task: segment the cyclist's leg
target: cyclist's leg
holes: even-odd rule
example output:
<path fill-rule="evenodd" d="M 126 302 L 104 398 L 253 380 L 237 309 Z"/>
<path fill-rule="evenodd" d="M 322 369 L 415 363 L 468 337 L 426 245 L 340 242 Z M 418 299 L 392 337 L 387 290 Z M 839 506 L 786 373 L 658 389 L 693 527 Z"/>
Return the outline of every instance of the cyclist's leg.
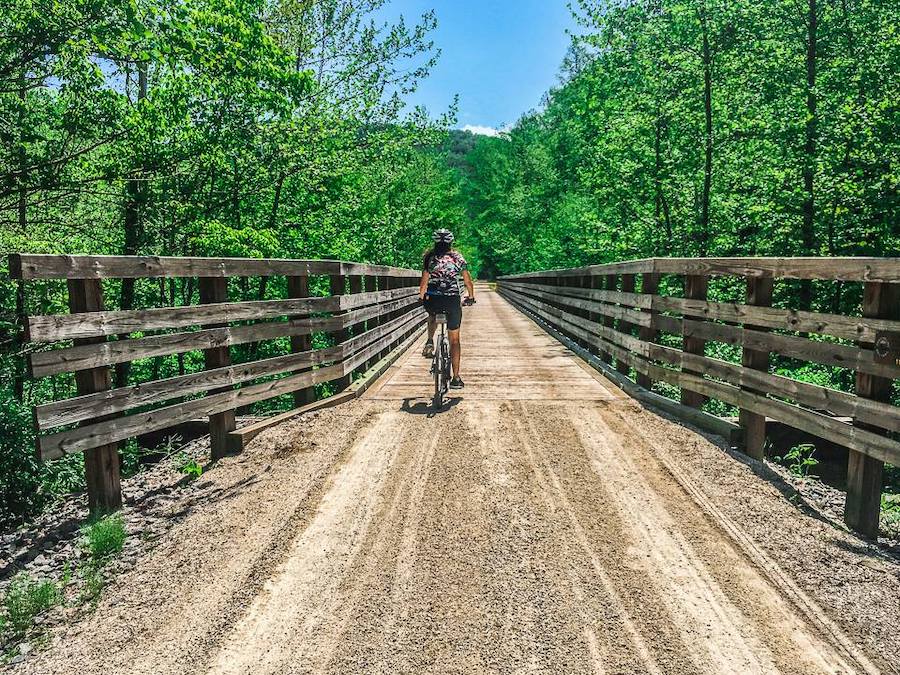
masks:
<path fill-rule="evenodd" d="M 436 311 L 432 301 L 429 299 L 422 304 L 428 313 L 427 327 L 428 339 L 423 349 L 423 356 L 427 358 L 432 358 L 434 351 L 434 336 L 437 327 L 436 318 Z"/>
<path fill-rule="evenodd" d="M 448 330 L 448 337 L 450 345 L 450 351 L 453 377 L 455 378 L 459 376 L 461 356 L 460 329 Z"/>
<path fill-rule="evenodd" d="M 452 370 L 454 379 L 459 377 L 461 357 L 461 349 L 460 330 L 462 318 L 461 298 L 457 297 L 453 297 L 447 304 L 447 320 L 448 336 L 450 344 Z"/>

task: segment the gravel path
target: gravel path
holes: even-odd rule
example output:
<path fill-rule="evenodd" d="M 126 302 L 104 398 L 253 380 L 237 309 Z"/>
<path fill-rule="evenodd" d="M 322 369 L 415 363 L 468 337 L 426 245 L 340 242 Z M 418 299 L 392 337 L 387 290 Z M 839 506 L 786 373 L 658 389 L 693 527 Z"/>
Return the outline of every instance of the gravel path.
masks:
<path fill-rule="evenodd" d="M 646 411 L 591 374 L 541 331 L 492 294 L 485 294 L 464 324 L 468 388 L 440 415 L 428 415 L 416 373 L 428 376 L 413 349 L 363 400 L 302 418 L 261 435 L 242 456 L 224 460 L 207 476 L 216 489 L 105 595 L 94 615 L 55 634 L 51 649 L 25 662 L 18 672 L 49 673 L 623 673 L 852 673 L 896 670 L 900 640 L 887 618 L 898 614 L 900 566 L 859 544 L 858 540 L 791 505 L 753 463 L 743 463 L 697 434 Z M 500 396 L 502 380 L 524 364 L 522 395 Z M 504 369 L 500 345 L 525 357 Z M 569 388 L 558 390 L 559 372 Z"/>

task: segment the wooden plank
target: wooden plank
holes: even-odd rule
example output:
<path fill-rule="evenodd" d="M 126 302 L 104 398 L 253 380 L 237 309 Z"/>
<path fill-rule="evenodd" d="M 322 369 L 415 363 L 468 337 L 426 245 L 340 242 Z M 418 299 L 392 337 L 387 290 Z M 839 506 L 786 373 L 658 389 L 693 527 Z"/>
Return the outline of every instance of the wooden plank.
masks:
<path fill-rule="evenodd" d="M 617 290 L 605 290 L 605 277 L 601 276 L 584 277 L 590 280 L 590 287 L 583 287 L 553 286 L 548 284 L 515 282 L 498 282 L 498 285 L 517 290 L 533 290 L 570 297 L 592 300 L 599 302 L 614 303 L 640 309 L 648 309 L 652 308 L 653 297 L 637 293 L 627 293 Z"/>
<path fill-rule="evenodd" d="M 896 364 L 876 362 L 873 349 L 809 339 L 798 336 L 784 335 L 743 329 L 742 327 L 700 322 L 685 319 L 682 323 L 684 335 L 741 346 L 762 351 L 775 352 L 784 356 L 858 371 L 882 377 L 895 379 L 900 378 L 900 367 Z"/>
<path fill-rule="evenodd" d="M 655 271 L 654 264 L 654 259 L 645 259 L 573 268 L 566 268 L 546 270 L 510 275 L 505 275 L 498 277 L 498 281 L 538 278 L 555 278 L 577 276 L 603 276 L 621 274 L 635 274 Z"/>
<path fill-rule="evenodd" d="M 877 538 L 879 531 L 880 508 L 883 477 L 883 459 L 851 449 L 848 459 L 847 495 L 845 503 L 844 520 L 847 525 L 867 537 Z M 865 316 L 890 319 L 900 317 L 900 287 L 881 283 L 867 283 L 864 288 L 862 311 Z M 859 397 L 884 402 L 890 401 L 893 381 L 890 377 L 878 377 L 866 372 L 858 372 L 856 379 L 856 392 Z M 888 367 L 900 367 L 900 352 L 894 354 L 889 350 L 875 354 L 876 361 Z M 875 345 L 861 343 L 860 347 L 867 349 Z M 859 428 L 871 428 L 864 424 L 856 423 Z"/>
<path fill-rule="evenodd" d="M 707 296 L 709 276 L 689 275 L 685 277 L 685 298 L 705 301 Z M 704 355 L 706 342 L 704 338 L 689 334 L 684 327 L 682 331 L 683 339 L 683 352 Z M 705 401 L 702 394 L 688 389 L 681 392 L 681 403 L 690 407 L 701 408 Z M 691 315 L 686 312 L 683 324 L 688 322 L 687 317 Z"/>
<path fill-rule="evenodd" d="M 650 343 L 655 341 L 658 337 L 658 332 L 653 326 L 653 315 L 656 310 L 649 309 L 645 311 L 647 315 L 646 323 L 640 323 L 639 337 L 643 342 Z M 642 293 L 652 299 L 658 292 L 660 275 L 656 273 L 644 273 L 642 276 Z M 637 373 L 637 384 L 647 390 L 652 390 L 653 380 L 643 373 Z"/>
<path fill-rule="evenodd" d="M 867 281 L 891 283 L 900 283 L 900 258 L 832 257 L 753 257 L 745 258 L 654 258 L 654 271 L 666 274 L 760 277 L 854 281 Z"/>
<path fill-rule="evenodd" d="M 212 415 L 307 387 L 319 382 L 328 381 L 343 374 L 343 364 L 339 363 L 328 367 L 317 369 L 266 382 L 220 393 L 143 413 L 131 415 L 71 430 L 59 432 L 42 437 L 39 442 L 43 459 L 53 459 L 92 448 L 108 439 L 123 440 L 148 432 L 173 427 L 204 415 Z"/>
<path fill-rule="evenodd" d="M 313 332 L 333 330 L 346 327 L 381 314 L 395 311 L 416 303 L 418 298 L 410 297 L 387 303 L 365 307 L 332 317 L 314 318 L 258 323 L 250 325 L 219 328 L 180 333 L 159 335 L 34 353 L 30 356 L 30 364 L 33 376 L 38 377 L 88 368 L 184 352 L 308 334 Z"/>
<path fill-rule="evenodd" d="M 84 456 L 84 465 L 87 493 L 90 512 L 94 514 L 120 509 L 122 505 L 122 498 L 120 476 L 120 461 L 117 444 L 113 439 L 101 438 Z M 105 310 L 102 287 L 99 280 L 69 279 L 67 283 L 69 308 L 74 313 L 80 313 Z M 94 368 L 74 373 L 78 393 L 84 395 L 108 390 L 111 385 L 111 376 L 108 368 Z M 95 338 L 78 342 L 76 344 L 85 346 L 94 342 Z"/>
<path fill-rule="evenodd" d="M 339 272 L 343 263 L 329 260 L 304 260 L 225 258 L 139 256 L 52 255 L 21 254 L 13 257 L 18 278 L 27 279 L 106 278 L 208 277 L 249 276 L 275 276 L 279 275 L 298 276 Z"/>
<path fill-rule="evenodd" d="M 309 297 L 309 276 L 288 276 L 287 281 L 287 293 L 289 298 L 300 299 Z M 308 354 L 312 349 L 312 341 L 311 334 L 291 336 L 290 341 L 291 352 L 295 354 Z M 316 392 L 314 387 L 304 388 L 293 392 L 294 406 L 301 407 L 316 401 Z M 333 304 L 336 299 L 329 297 L 329 301 Z M 302 317 L 292 316 L 288 318 L 292 320 Z M 338 306 L 340 308 L 340 298 L 337 298 Z M 232 436 L 229 436 L 229 443 L 232 443 Z"/>
<path fill-rule="evenodd" d="M 269 319 L 292 315 L 297 317 L 316 312 L 341 310 L 340 298 L 318 297 L 298 299 L 211 303 L 204 305 L 136 310 L 38 316 L 29 318 L 29 337 L 31 342 L 45 342 L 178 328 L 208 324 L 226 324 L 230 322 Z M 304 279 L 307 277 L 289 277 L 289 279 Z"/>
<path fill-rule="evenodd" d="M 777 420 L 818 437 L 832 441 L 874 458 L 894 464 L 900 463 L 900 443 L 888 438 L 846 423 L 832 417 L 746 391 L 684 372 L 672 371 L 651 365 L 647 368 L 652 371 L 657 379 L 663 379 L 684 388 L 689 388 L 700 393 Z"/>
<path fill-rule="evenodd" d="M 753 306 L 749 304 L 723 303 L 657 296 L 653 300 L 653 307 L 658 310 L 693 314 L 708 319 L 739 323 L 749 323 L 755 326 L 820 334 L 850 340 L 874 341 L 875 334 L 879 331 L 900 330 L 900 322 L 896 321 L 862 317 L 849 317 L 838 315 L 779 308 Z"/>
<path fill-rule="evenodd" d="M 311 274 L 330 274 L 385 275 L 410 278 L 418 276 L 418 271 L 401 268 L 331 260 L 313 260 L 135 256 L 55 255 L 13 254 L 9 259 L 12 278 L 21 279 L 118 278 L 191 277 L 269 276 L 307 276 Z"/>
<path fill-rule="evenodd" d="M 548 270 L 499 277 L 500 281 L 533 278 L 550 278 L 567 276 L 654 273 L 706 276 L 731 276 L 837 280 L 900 283 L 900 258 L 848 257 L 735 257 L 731 258 L 657 258 L 586 267 Z"/>
<path fill-rule="evenodd" d="M 291 372 L 342 359 L 343 347 L 338 347 L 294 353 L 242 364 L 233 365 L 109 390 L 95 394 L 77 397 L 37 406 L 35 412 L 38 429 L 42 431 L 85 420 L 95 420 L 99 417 L 127 411 L 256 379 Z"/>
<path fill-rule="evenodd" d="M 686 354 L 677 349 L 654 344 L 649 346 L 649 358 L 671 364 L 679 368 L 685 367 L 725 381 L 730 384 L 781 397 L 820 411 L 825 411 L 834 416 L 851 417 L 889 431 L 900 432 L 900 409 L 890 404 L 865 399 L 851 394 L 778 375 L 745 368 L 740 365 L 705 356 Z"/>
<path fill-rule="evenodd" d="M 413 269 L 353 262 L 342 262 L 340 272 L 346 276 L 388 276 L 400 279 L 418 279 L 422 271 Z"/>
<path fill-rule="evenodd" d="M 298 318 L 312 313 L 352 309 L 414 295 L 414 289 L 403 288 L 394 291 L 362 293 L 353 296 L 317 297 L 299 296 L 285 300 L 273 300 L 219 303 L 184 307 L 53 315 L 29 317 L 27 335 L 30 342 L 46 342 L 187 327 L 213 322 L 219 324 L 241 321 L 271 319 L 287 316 Z M 288 277 L 288 279 L 308 279 L 308 277 Z"/>
<path fill-rule="evenodd" d="M 228 454 L 228 434 L 236 428 L 235 409 L 231 408 L 222 410 L 209 414 L 209 424 L 211 455 L 211 460 L 216 460 Z M 200 277 L 199 282 L 199 294 L 201 303 L 223 303 L 228 301 L 227 282 L 226 277 Z M 205 370 L 218 370 L 232 366 L 229 346 L 218 346 L 204 350 Z M 228 392 L 229 388 L 211 391 L 212 395 L 222 392 Z M 222 326 L 213 324 L 203 327 L 210 328 L 218 328 Z"/>
<path fill-rule="evenodd" d="M 595 313 L 625 322 L 632 325 L 650 325 L 652 315 L 627 307 L 622 307 L 607 303 L 616 301 L 617 292 L 607 294 L 608 302 L 602 303 L 594 300 L 574 298 L 566 293 L 572 288 L 560 285 L 558 293 L 542 291 L 530 288 L 526 285 L 508 286 L 518 292 L 549 301 L 555 305 L 568 307 Z M 622 295 L 634 297 L 635 293 L 624 293 Z"/>
<path fill-rule="evenodd" d="M 740 409 L 739 414 L 739 422 L 744 431 L 744 448 L 747 455 L 762 461 L 765 457 L 766 435 L 766 418 L 748 409 Z M 770 277 L 756 277 L 747 279 L 746 297 L 748 305 L 765 306 L 771 304 L 774 287 L 774 279 Z M 759 371 L 768 372 L 769 364 L 769 352 L 745 347 L 742 353 L 742 365 L 746 368 Z M 745 330 L 766 330 L 755 326 L 745 324 Z M 765 390 L 756 390 L 761 395 L 765 395 Z"/>

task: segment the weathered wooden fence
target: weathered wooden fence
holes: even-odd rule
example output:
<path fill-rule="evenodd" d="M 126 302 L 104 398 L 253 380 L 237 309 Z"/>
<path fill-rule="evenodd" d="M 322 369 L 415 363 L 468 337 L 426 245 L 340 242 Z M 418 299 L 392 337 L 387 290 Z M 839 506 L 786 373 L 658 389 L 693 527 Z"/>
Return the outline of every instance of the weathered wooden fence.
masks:
<path fill-rule="evenodd" d="M 285 260 L 94 256 L 14 255 L 10 257 L 10 276 L 30 283 L 66 280 L 69 313 L 24 317 L 26 342 L 34 343 L 28 362 L 33 378 L 74 376 L 74 396 L 35 407 L 35 418 L 40 456 L 45 460 L 83 451 L 89 500 L 92 510 L 114 509 L 121 505 L 119 441 L 208 416 L 213 459 L 240 448 L 241 433 L 236 430 L 235 409 L 290 393 L 296 406 L 314 402 L 316 384 L 331 382 L 336 393 L 350 385 L 352 374 L 380 358 L 418 328 L 426 318 L 417 300 L 418 271 L 329 260 Z M 165 280 L 190 280 L 187 302 L 177 306 L 106 310 L 103 287 L 127 279 L 159 279 L 161 299 Z M 137 383 L 133 375 L 114 387 L 110 368 L 146 359 L 155 360 L 196 351 L 203 353 L 203 369 Z M 230 346 L 270 344 L 281 339 L 285 347 L 266 350 L 275 355 L 233 365 Z M 246 300 L 248 278 L 258 277 L 256 300 Z M 319 288 L 330 295 L 312 297 L 311 288 Z"/>
<path fill-rule="evenodd" d="M 500 277 L 499 291 L 514 303 L 596 354 L 598 359 L 613 365 L 624 376 L 634 375 L 637 386 L 649 390 L 656 381 L 680 388 L 681 405 L 698 408 L 710 397 L 738 408 L 745 452 L 762 459 L 766 445 L 766 417 L 848 447 L 849 456 L 845 521 L 851 527 L 871 537 L 878 532 L 883 463 L 900 465 L 900 408 L 891 404 L 891 391 L 900 374 L 900 258 L 728 258 L 724 259 L 651 259 L 573 269 L 561 269 Z M 840 282 L 829 291 L 860 299 L 859 316 L 803 311 L 772 299 L 796 297 L 799 284 L 822 285 Z M 855 383 L 855 395 L 773 372 L 769 361 L 772 354 L 791 359 L 792 365 L 821 364 L 851 371 Z M 725 294 L 744 296 L 732 302 L 712 302 L 706 298 L 711 282 Z M 720 343 L 734 347 L 734 361 L 710 356 L 724 350 L 708 343 Z"/>

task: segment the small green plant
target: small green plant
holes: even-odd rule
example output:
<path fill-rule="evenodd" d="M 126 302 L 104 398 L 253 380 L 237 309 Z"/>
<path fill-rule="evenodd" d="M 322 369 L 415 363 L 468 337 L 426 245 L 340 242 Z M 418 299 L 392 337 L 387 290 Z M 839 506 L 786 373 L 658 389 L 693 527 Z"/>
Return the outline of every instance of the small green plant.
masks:
<path fill-rule="evenodd" d="M 19 573 L 10 583 L 3 601 L 4 614 L 0 622 L 0 633 L 6 634 L 10 633 L 14 637 L 24 636 L 32 626 L 35 618 L 60 602 L 62 597 L 60 590 L 54 582 L 47 580 L 37 580 L 24 573 Z"/>
<path fill-rule="evenodd" d="M 189 457 L 186 452 L 179 452 L 175 457 L 175 465 L 178 469 L 178 471 L 191 478 L 192 480 L 198 478 L 203 475 L 203 466 L 196 461 L 193 457 Z"/>
<path fill-rule="evenodd" d="M 880 522 L 880 529 L 884 535 L 892 538 L 896 538 L 900 537 L 900 495 L 884 493 L 881 499 Z"/>
<path fill-rule="evenodd" d="M 98 599 L 102 590 L 104 583 L 102 572 L 102 566 L 93 562 L 89 562 L 79 568 L 79 572 L 82 582 L 78 600 L 82 604 L 93 603 Z"/>
<path fill-rule="evenodd" d="M 98 518 L 90 522 L 82 528 L 83 539 L 85 547 L 93 561 L 98 563 L 113 555 L 121 552 L 127 535 L 121 514 L 116 513 Z"/>
<path fill-rule="evenodd" d="M 815 450 L 815 446 L 811 444 L 801 444 L 791 448 L 784 456 L 775 459 L 786 466 L 793 475 L 800 477 L 807 477 L 813 467 L 819 464 L 819 461 L 813 457 Z"/>

